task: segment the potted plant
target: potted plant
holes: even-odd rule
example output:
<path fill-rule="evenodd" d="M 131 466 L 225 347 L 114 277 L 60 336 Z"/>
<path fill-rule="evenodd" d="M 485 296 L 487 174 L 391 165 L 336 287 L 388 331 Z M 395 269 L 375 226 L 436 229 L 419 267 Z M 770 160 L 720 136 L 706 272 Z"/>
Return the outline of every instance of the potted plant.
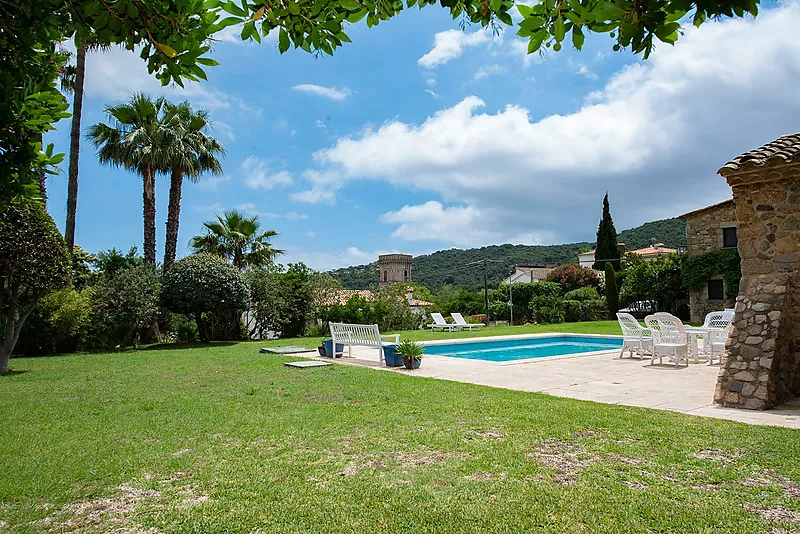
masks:
<path fill-rule="evenodd" d="M 423 356 L 424 347 L 410 340 L 404 340 L 396 346 L 395 351 L 398 354 L 402 357 L 405 367 L 409 369 L 418 369 Z"/>
<path fill-rule="evenodd" d="M 396 350 L 398 345 L 393 343 L 383 345 L 384 360 L 387 367 L 398 367 L 403 366 L 404 362 L 402 357 Z"/>

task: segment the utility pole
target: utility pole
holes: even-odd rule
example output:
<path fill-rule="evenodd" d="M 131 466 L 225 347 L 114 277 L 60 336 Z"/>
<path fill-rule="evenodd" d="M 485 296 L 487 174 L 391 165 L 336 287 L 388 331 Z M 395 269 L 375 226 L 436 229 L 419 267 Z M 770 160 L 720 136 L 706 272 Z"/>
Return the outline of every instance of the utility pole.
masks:
<path fill-rule="evenodd" d="M 513 326 L 513 275 L 510 280 L 509 287 L 509 301 L 510 321 L 510 326 Z"/>
<path fill-rule="evenodd" d="M 484 259 L 483 263 L 484 269 L 484 286 L 485 308 L 485 319 L 488 327 L 489 321 L 489 309 L 488 286 L 488 277 L 487 273 L 488 265 L 488 260 Z"/>

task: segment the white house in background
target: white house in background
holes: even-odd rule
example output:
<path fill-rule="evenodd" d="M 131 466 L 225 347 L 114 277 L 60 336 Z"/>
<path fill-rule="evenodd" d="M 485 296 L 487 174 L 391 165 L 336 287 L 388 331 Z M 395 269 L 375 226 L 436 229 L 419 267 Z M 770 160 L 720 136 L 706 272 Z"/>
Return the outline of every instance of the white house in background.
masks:
<path fill-rule="evenodd" d="M 554 268 L 537 265 L 530 265 L 522 264 L 520 265 L 516 265 L 514 273 L 501 281 L 501 284 L 524 283 L 545 281 L 547 277 Z"/>
<path fill-rule="evenodd" d="M 592 268 L 595 261 L 595 250 L 591 250 L 591 251 L 577 254 L 580 267 L 585 267 Z"/>

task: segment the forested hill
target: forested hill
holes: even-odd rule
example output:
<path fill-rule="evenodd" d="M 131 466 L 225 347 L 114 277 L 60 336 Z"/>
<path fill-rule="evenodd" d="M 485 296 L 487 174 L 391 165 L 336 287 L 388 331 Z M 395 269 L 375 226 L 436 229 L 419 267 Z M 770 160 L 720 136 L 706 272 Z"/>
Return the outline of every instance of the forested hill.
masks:
<path fill-rule="evenodd" d="M 434 290 L 447 283 L 475 290 L 483 287 L 483 269 L 481 265 L 467 266 L 467 264 L 487 259 L 491 260 L 487 268 L 489 286 L 495 286 L 506 276 L 516 264 L 560 264 L 574 262 L 581 249 L 593 246 L 588 242 L 558 245 L 498 245 L 464 250 L 455 248 L 415 257 L 413 261 L 412 279 Z M 685 223 L 677 218 L 645 223 L 644 225 L 618 233 L 618 241 L 625 244 L 628 250 L 648 247 L 654 240 L 673 248 L 686 245 Z M 345 289 L 366 289 L 378 283 L 378 265 L 374 262 L 369 264 L 342 268 L 329 273 L 341 282 Z"/>

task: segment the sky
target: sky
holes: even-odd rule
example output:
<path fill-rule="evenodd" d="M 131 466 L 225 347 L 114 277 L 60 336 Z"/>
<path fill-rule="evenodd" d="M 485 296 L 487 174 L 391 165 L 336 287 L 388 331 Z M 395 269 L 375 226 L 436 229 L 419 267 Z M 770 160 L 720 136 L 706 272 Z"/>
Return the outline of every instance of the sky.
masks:
<path fill-rule="evenodd" d="M 362 22 L 347 29 L 352 40 L 332 56 L 315 57 L 294 48 L 281 56 L 272 35 L 260 43 L 242 43 L 229 28 L 218 36 L 212 55 L 221 65 L 207 68 L 208 82 L 164 88 L 148 74 L 138 55 L 120 48 L 88 55 L 83 127 L 106 120 L 104 106 L 127 100 L 134 92 L 146 92 L 209 109 L 213 135 L 225 145 L 224 175 L 184 184 L 178 254 L 187 255 L 189 238 L 202 232 L 202 222 L 232 208 L 258 216 L 264 228 L 280 232 L 273 245 L 286 251 L 280 263 L 303 261 L 319 271 L 374 261 L 379 253 L 402 252 L 417 255 L 454 247 L 469 248 L 495 244 L 553 244 L 594 240 L 606 191 L 617 230 L 672 216 L 730 198 L 730 189 L 716 171 L 733 157 L 800 128 L 800 42 L 794 33 L 800 25 L 800 3 L 764 3 L 759 17 L 706 23 L 699 30 L 689 26 L 675 47 L 661 43 L 646 62 L 628 51 L 614 52 L 608 35 L 588 36 L 583 49 L 526 55 L 526 43 L 510 31 L 497 35 L 473 26 L 462 31 L 445 10 L 434 6 L 410 10 L 369 30 Z M 142 183 L 137 175 L 98 164 L 94 149 L 85 141 L 81 151 L 76 243 L 92 253 L 114 247 L 126 250 L 142 243 Z M 65 159 L 62 172 L 48 181 L 48 210 L 64 230 L 67 179 Z M 163 256 L 169 179 L 157 179 L 157 255 Z M 46 137 L 60 152 L 68 152 L 69 119 Z"/>

